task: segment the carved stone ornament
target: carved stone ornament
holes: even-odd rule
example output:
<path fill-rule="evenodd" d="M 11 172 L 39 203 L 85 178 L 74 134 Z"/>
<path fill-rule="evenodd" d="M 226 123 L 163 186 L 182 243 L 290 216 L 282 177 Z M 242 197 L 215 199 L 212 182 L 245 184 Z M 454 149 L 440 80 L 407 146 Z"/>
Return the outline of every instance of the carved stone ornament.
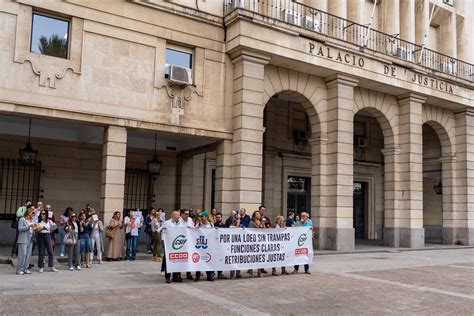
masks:
<path fill-rule="evenodd" d="M 172 108 L 175 108 L 183 110 L 185 109 L 187 104 L 192 98 L 194 94 L 203 97 L 204 95 L 198 91 L 195 85 L 188 85 L 184 86 L 182 85 L 174 84 L 170 81 L 168 81 L 168 84 L 160 87 L 165 89 L 171 101 Z"/>

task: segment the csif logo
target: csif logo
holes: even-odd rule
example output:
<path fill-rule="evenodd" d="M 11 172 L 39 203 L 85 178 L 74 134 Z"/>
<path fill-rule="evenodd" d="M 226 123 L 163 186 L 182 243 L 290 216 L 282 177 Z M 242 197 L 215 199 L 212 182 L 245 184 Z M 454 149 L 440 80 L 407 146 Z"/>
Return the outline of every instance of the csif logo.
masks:
<path fill-rule="evenodd" d="M 184 235 L 179 235 L 173 240 L 172 247 L 174 250 L 178 250 L 182 248 L 185 244 L 187 240 Z"/>
<path fill-rule="evenodd" d="M 208 244 L 208 242 L 204 235 L 200 235 L 196 240 L 195 248 L 198 249 L 207 249 L 208 247 L 207 242 Z"/>
<path fill-rule="evenodd" d="M 305 242 L 307 239 L 307 235 L 305 234 L 301 234 L 303 235 L 300 235 L 297 242 L 298 246 L 302 246 Z"/>

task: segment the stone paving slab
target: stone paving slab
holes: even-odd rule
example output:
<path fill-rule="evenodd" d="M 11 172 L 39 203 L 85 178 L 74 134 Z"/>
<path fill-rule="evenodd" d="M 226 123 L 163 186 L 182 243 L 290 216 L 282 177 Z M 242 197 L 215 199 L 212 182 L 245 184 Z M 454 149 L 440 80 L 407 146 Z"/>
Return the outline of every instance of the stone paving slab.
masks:
<path fill-rule="evenodd" d="M 313 315 L 317 314 L 328 315 L 375 315 L 386 314 L 409 315 L 471 315 L 474 308 L 474 296 L 468 276 L 474 263 L 474 250 L 450 250 L 373 254 L 358 254 L 316 257 L 311 267 L 312 274 L 257 278 L 246 278 L 239 280 L 218 280 L 214 282 L 189 282 L 166 284 L 160 273 L 160 264 L 149 260 L 130 262 L 110 262 L 80 271 L 68 271 L 65 263 L 58 263 L 59 273 L 49 272 L 20 276 L 14 274 L 14 268 L 9 265 L 0 265 L 0 315 L 7 315 L 73 315 L 77 314 L 106 315 L 142 314 L 191 315 Z M 69 308 L 63 304 L 64 299 L 70 300 Z M 46 300 L 54 304 L 41 304 Z"/>
<path fill-rule="evenodd" d="M 353 273 L 356 274 L 381 279 L 419 286 L 425 286 L 437 289 L 472 295 L 474 296 L 474 271 L 468 271 L 464 269 L 455 267 L 450 265 L 446 266 L 435 266 L 406 269 L 399 269 L 376 271 L 357 273 Z"/>

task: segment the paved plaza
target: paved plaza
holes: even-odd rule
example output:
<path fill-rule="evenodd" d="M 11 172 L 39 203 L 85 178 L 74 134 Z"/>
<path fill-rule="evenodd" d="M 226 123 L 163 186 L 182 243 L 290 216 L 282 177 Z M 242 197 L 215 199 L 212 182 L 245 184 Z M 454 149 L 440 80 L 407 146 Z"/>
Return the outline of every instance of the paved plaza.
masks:
<path fill-rule="evenodd" d="M 67 272 L 65 263 L 59 262 L 59 273 L 48 272 L 22 276 L 15 275 L 12 265 L 0 264 L 0 314 L 8 315 L 103 314 L 111 315 L 137 313 L 144 314 L 193 315 L 260 315 L 267 314 L 282 315 L 347 314 L 430 314 L 471 315 L 474 308 L 474 248 L 436 250 L 325 255 L 316 256 L 311 267 L 311 275 L 300 274 L 296 275 L 235 280 L 217 280 L 211 283 L 206 281 L 165 284 L 159 270 L 160 265 L 150 260 L 138 260 L 134 262 L 107 262 L 81 271 Z"/>

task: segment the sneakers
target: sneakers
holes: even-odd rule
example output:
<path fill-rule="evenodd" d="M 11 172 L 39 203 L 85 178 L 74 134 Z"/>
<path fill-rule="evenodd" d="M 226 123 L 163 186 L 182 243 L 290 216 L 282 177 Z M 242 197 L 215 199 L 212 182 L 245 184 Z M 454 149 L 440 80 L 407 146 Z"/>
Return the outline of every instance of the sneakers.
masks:
<path fill-rule="evenodd" d="M 27 274 L 31 274 L 33 273 L 29 270 L 27 270 L 23 273 Z"/>
<path fill-rule="evenodd" d="M 79 271 L 81 270 L 81 266 L 79 264 L 77 267 L 76 265 L 76 270 L 80 270 Z"/>
<path fill-rule="evenodd" d="M 44 269 L 43 268 L 39 268 L 38 272 L 41 273 L 45 272 L 44 271 Z"/>
<path fill-rule="evenodd" d="M 24 272 L 22 271 L 17 272 L 18 275 L 24 275 Z"/>
<path fill-rule="evenodd" d="M 291 274 L 297 274 L 298 272 L 298 270 L 293 270 Z"/>
<path fill-rule="evenodd" d="M 153 251 L 149 250 L 148 249 L 147 254 L 152 254 L 152 252 Z"/>
<path fill-rule="evenodd" d="M 51 267 L 51 271 L 54 272 L 58 272 L 58 271 L 55 267 Z"/>
<path fill-rule="evenodd" d="M 60 257 L 64 257 L 64 253 L 60 253 L 59 257 L 60 255 Z"/>
<path fill-rule="evenodd" d="M 69 267 L 69 271 L 74 271 L 74 269 L 71 265 L 71 267 Z"/>

